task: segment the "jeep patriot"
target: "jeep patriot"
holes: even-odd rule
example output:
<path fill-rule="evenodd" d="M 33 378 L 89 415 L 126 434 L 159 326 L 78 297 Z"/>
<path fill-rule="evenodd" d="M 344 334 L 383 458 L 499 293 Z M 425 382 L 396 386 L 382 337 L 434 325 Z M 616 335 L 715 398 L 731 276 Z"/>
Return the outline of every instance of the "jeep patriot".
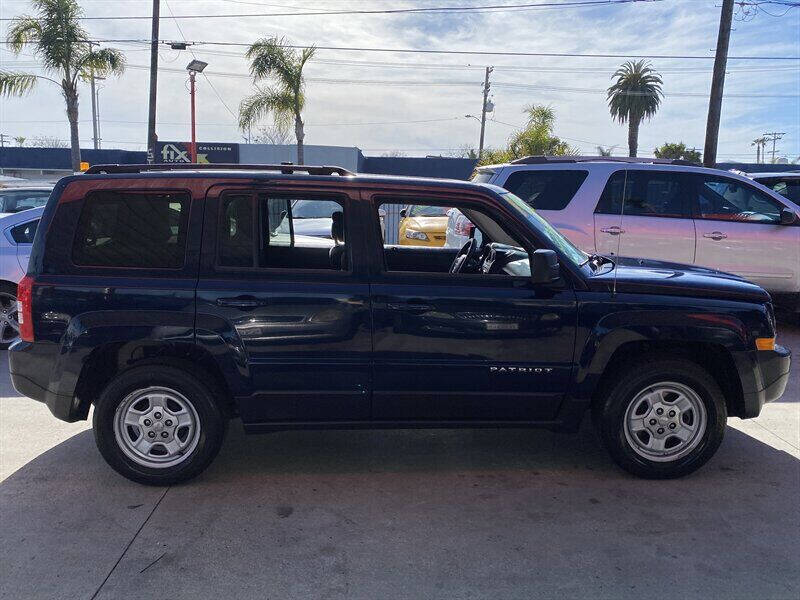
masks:
<path fill-rule="evenodd" d="M 352 174 L 338 167 L 214 165 L 107 165 L 62 179 L 53 190 L 36 233 L 28 270 L 18 289 L 20 338 L 9 350 L 11 378 L 18 392 L 46 404 L 55 417 L 69 422 L 87 418 L 93 405 L 93 427 L 98 449 L 114 470 L 137 482 L 162 485 L 189 479 L 209 465 L 220 448 L 228 420 L 239 416 L 247 433 L 316 428 L 537 427 L 575 431 L 588 411 L 614 462 L 631 473 L 648 478 L 670 478 L 690 473 L 705 463 L 720 446 L 728 417 L 752 418 L 783 393 L 789 376 L 790 352 L 776 343 L 776 323 L 769 293 L 742 278 L 706 268 L 581 252 L 516 195 L 493 185 L 444 180 Z M 411 246 L 384 242 L 395 225 L 382 219 L 402 206 L 456 208 L 476 226 L 462 248 Z M 312 235 L 296 230 L 293 209 L 298 201 L 335 203 L 329 231 Z"/>

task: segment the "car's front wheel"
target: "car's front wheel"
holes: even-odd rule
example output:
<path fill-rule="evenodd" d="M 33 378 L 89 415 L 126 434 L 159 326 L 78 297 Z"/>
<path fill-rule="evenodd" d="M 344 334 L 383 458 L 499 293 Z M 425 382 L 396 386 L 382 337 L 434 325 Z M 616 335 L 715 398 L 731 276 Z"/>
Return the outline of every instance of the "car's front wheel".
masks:
<path fill-rule="evenodd" d="M 727 417 L 725 400 L 719 387 L 711 376 L 697 364 L 688 360 L 651 356 L 652 360 L 641 361 L 618 373 L 614 382 L 607 388 L 608 393 L 595 407 L 595 421 L 599 428 L 602 440 L 617 464 L 631 473 L 644 478 L 675 478 L 691 473 L 706 463 L 717 450 L 723 438 Z"/>
<path fill-rule="evenodd" d="M 186 372 L 176 368 L 152 365 L 132 369 L 120 375 L 109 384 L 98 399 L 93 416 L 93 425 L 97 446 L 109 465 L 126 477 L 140 483 L 155 485 L 168 485 L 189 479 L 197 475 L 209 465 L 219 451 L 225 431 L 226 421 L 209 386 Z"/>

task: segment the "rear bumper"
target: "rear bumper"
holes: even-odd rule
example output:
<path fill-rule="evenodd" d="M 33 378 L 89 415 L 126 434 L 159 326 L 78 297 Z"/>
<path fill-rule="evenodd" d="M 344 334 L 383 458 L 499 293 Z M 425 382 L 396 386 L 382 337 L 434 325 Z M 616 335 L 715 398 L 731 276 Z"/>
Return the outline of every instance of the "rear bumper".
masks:
<path fill-rule="evenodd" d="M 12 345 L 9 349 L 9 371 L 12 384 L 19 393 L 34 400 L 45 403 L 53 415 L 60 420 L 71 422 L 86 419 L 86 410 L 81 408 L 80 404 L 74 394 L 63 394 L 52 391 L 50 377 L 55 371 L 55 358 L 48 351 L 42 352 L 42 349 L 31 343 L 20 341 Z"/>
<path fill-rule="evenodd" d="M 753 353 L 753 367 L 754 371 L 750 377 L 742 377 L 743 389 L 744 411 L 742 418 L 750 418 L 758 416 L 764 404 L 779 399 L 783 394 L 789 382 L 791 361 L 791 352 L 783 346 L 776 345 L 775 350 L 769 351 L 758 351 Z"/>

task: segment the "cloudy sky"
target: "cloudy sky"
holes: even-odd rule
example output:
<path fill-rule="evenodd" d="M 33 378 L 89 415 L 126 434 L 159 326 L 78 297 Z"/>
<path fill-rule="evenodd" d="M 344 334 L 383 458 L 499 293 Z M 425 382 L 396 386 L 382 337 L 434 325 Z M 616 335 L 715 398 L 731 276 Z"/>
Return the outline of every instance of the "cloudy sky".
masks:
<path fill-rule="evenodd" d="M 363 14 L 213 18 L 217 15 L 523 4 L 524 0 L 212 0 L 161 0 L 161 40 L 239 43 L 227 46 L 198 43 L 188 51 L 160 50 L 158 133 L 161 140 L 188 139 L 189 103 L 185 67 L 193 55 L 209 63 L 206 77 L 198 78 L 198 138 L 203 141 L 243 141 L 235 117 L 240 100 L 252 90 L 243 53 L 247 44 L 260 37 L 280 35 L 299 45 L 399 49 L 590 54 L 714 56 L 720 8 L 718 0 L 669 0 L 598 6 L 564 6 L 577 0 L 555 0 L 563 6 L 454 13 Z M 360 147 L 369 156 L 398 150 L 408 155 L 445 154 L 463 145 L 477 146 L 479 123 L 465 114 L 480 115 L 483 67 L 493 65 L 491 96 L 496 108 L 487 126 L 487 146 L 500 146 L 524 120 L 522 109 L 528 103 L 551 104 L 557 115 L 556 133 L 584 153 L 596 153 L 595 146 L 615 147 L 614 154 L 626 153 L 626 128 L 611 121 L 603 93 L 622 58 L 505 56 L 319 50 L 307 69 L 306 143 Z M 793 159 L 800 155 L 800 60 L 729 60 L 719 148 L 719 160 L 748 160 L 756 156 L 751 141 L 768 131 L 786 132 L 778 153 Z M 147 40 L 150 34 L 149 20 L 85 20 L 83 24 L 93 39 L 133 41 L 105 43 L 125 51 L 129 68 L 121 78 L 101 82 L 99 95 L 103 148 L 145 149 L 149 58 Z M 640 155 L 667 141 L 679 141 L 702 149 L 713 60 L 653 58 L 651 63 L 663 75 L 665 98 L 660 112 L 640 130 Z M 729 50 L 732 57 L 800 57 L 800 11 L 766 3 L 746 14 L 738 10 Z M 12 136 L 69 138 L 58 87 L 43 81 L 26 99 L 0 99 L 0 132 Z M 87 17 L 150 16 L 151 0 L 79 0 Z M 0 68 L 42 73 L 33 54 L 14 55 L 4 47 L 0 51 Z M 81 88 L 81 146 L 91 147 L 91 117 L 88 85 Z M 0 0 L 0 19 L 31 13 L 27 0 Z M 200 15 L 205 18 L 175 19 L 171 16 Z"/>

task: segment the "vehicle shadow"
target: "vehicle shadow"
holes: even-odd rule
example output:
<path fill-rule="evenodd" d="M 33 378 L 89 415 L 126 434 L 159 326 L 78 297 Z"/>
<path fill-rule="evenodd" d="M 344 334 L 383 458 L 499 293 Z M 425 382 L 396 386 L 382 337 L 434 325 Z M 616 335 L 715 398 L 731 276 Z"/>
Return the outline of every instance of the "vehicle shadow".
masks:
<path fill-rule="evenodd" d="M 303 431 L 245 437 L 238 422 L 233 422 L 220 456 L 204 475 L 168 490 L 135 485 L 115 474 L 98 456 L 90 430 L 77 434 L 31 461 L 0 484 L 0 561 L 6 574 L 0 597 L 91 597 L 130 541 L 136 537 L 98 597 L 122 597 L 134 584 L 142 597 L 352 597 L 615 597 L 797 597 L 800 587 L 797 532 L 800 521 L 800 460 L 730 427 L 718 455 L 698 473 L 675 481 L 644 481 L 627 475 L 612 464 L 588 424 L 576 435 L 524 430 Z"/>

